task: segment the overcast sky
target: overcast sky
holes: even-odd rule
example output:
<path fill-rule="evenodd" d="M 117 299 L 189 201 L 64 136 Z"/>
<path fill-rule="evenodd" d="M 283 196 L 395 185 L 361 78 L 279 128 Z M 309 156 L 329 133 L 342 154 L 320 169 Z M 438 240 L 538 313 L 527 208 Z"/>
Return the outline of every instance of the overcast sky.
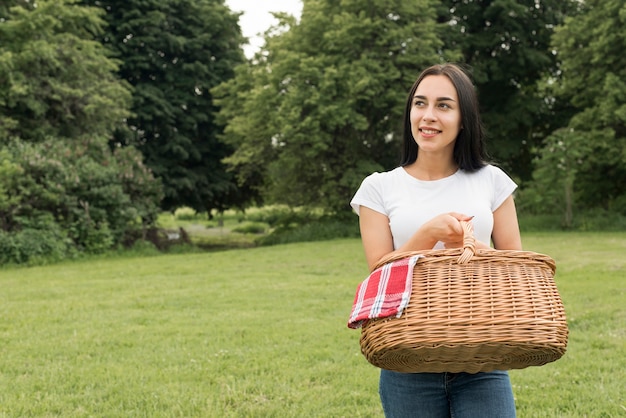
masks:
<path fill-rule="evenodd" d="M 240 17 L 239 24 L 245 37 L 249 38 L 250 44 L 244 47 L 244 51 L 247 57 L 251 58 L 253 55 L 263 43 L 263 38 L 258 34 L 261 34 L 272 25 L 276 23 L 275 19 L 271 16 L 270 12 L 286 12 L 299 18 L 302 8 L 302 4 L 300 0 L 226 0 L 225 2 L 230 9 L 237 12 L 244 12 Z"/>

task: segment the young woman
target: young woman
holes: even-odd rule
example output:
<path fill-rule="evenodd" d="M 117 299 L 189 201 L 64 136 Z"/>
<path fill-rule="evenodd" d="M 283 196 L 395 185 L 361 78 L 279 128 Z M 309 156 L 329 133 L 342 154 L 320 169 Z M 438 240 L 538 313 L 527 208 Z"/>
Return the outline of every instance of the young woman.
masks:
<path fill-rule="evenodd" d="M 477 248 L 493 246 L 497 249 L 521 250 L 521 241 L 513 195 L 516 185 L 503 171 L 487 162 L 482 125 L 474 85 L 464 71 L 454 64 L 434 65 L 422 72 L 411 88 L 405 109 L 402 159 L 399 167 L 387 172 L 372 174 L 365 179 L 350 203 L 360 218 L 360 229 L 367 262 L 371 270 L 380 258 L 392 252 L 462 247 L 463 232 L 460 221 L 472 221 Z M 502 418 L 515 417 L 514 401 L 508 373 L 501 371 L 474 374 L 460 373 L 403 373 L 381 370 L 379 390 L 384 412 L 387 417 L 492 417 Z"/>

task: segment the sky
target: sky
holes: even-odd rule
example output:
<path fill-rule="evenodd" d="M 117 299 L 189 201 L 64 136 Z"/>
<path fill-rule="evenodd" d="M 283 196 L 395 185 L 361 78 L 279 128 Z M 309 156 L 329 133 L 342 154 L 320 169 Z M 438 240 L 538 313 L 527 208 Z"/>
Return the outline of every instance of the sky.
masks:
<path fill-rule="evenodd" d="M 263 44 L 263 37 L 258 35 L 261 34 L 271 26 L 277 22 L 269 12 L 285 12 L 293 15 L 299 18 L 302 8 L 302 2 L 299 0 L 226 0 L 225 3 L 230 9 L 236 12 L 244 12 L 240 17 L 239 24 L 242 30 L 243 35 L 249 39 L 249 45 L 244 45 L 244 51 L 247 57 L 251 58 Z"/>

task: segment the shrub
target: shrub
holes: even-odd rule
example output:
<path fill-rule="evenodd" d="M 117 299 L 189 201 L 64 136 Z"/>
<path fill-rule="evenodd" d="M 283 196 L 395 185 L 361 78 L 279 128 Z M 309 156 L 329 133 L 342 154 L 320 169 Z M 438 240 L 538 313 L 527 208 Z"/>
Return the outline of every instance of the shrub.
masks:
<path fill-rule="evenodd" d="M 155 244 L 148 240 L 138 239 L 128 248 L 124 250 L 124 254 L 134 256 L 151 256 L 155 255 L 160 254 L 160 252 L 155 245 Z"/>
<path fill-rule="evenodd" d="M 626 216 L 616 212 L 612 212 L 601 209 L 591 209 L 576 215 L 573 220 L 573 229 L 581 231 L 622 231 L 626 230 Z"/>
<path fill-rule="evenodd" d="M 61 229 L 59 225 L 53 220 L 51 216 L 43 216 L 30 226 L 14 233 L 10 233 L 0 230 L 0 264 L 41 264 L 47 261 L 57 261 L 62 259 L 70 253 L 70 241 L 67 236 Z"/>
<path fill-rule="evenodd" d="M 243 233 L 255 234 L 259 234 L 263 233 L 268 229 L 266 224 L 259 222 L 244 222 L 244 223 L 232 229 L 232 232 Z"/>
<path fill-rule="evenodd" d="M 355 238 L 360 236 L 359 230 L 357 222 L 345 222 L 331 218 L 329 219 L 322 219 L 294 227 L 279 228 L 268 235 L 260 238 L 256 241 L 260 245 L 272 245 L 299 242 L 304 242 L 326 240 L 341 238 Z"/>
<path fill-rule="evenodd" d="M 12 237 L 11 241 L 5 237 L 5 245 L 22 248 L 9 257 L 15 262 L 25 262 L 32 258 L 21 253 L 45 258 L 47 251 L 52 259 L 57 259 L 65 249 L 58 249 L 44 240 L 38 245 L 25 235 L 27 230 L 34 230 L 41 234 L 48 229 L 63 238 L 58 240 L 85 253 L 100 253 L 122 244 L 132 244 L 131 238 L 139 237 L 157 218 L 159 201 L 162 195 L 160 184 L 142 163 L 140 154 L 132 148 L 111 151 L 105 141 L 97 138 L 71 141 L 51 138 L 41 143 L 31 144 L 15 140 L 0 151 L 6 160 L 0 162 L 0 172 L 10 175 L 0 191 L 0 230 Z M 43 219 L 45 228 L 33 225 Z"/>
<path fill-rule="evenodd" d="M 257 209 L 259 210 L 249 211 L 246 215 L 246 219 L 255 222 L 265 223 L 272 227 L 287 227 L 294 224 L 299 224 L 308 222 L 319 217 L 309 210 L 297 209 L 282 205 L 277 205 Z"/>
<path fill-rule="evenodd" d="M 175 210 L 174 215 L 176 220 L 190 221 L 197 220 L 200 216 L 194 209 L 187 207 L 182 207 Z"/>

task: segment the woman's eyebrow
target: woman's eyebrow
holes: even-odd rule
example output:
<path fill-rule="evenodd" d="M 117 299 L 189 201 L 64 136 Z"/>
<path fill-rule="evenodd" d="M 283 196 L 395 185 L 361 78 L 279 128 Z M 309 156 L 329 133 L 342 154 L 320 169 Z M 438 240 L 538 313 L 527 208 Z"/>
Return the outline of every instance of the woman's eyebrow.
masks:
<path fill-rule="evenodd" d="M 455 102 L 455 100 L 449 97 L 443 96 L 441 97 L 436 98 L 436 101 L 450 101 Z M 422 95 L 415 95 L 414 98 L 425 100 L 427 99 L 427 97 Z"/>

